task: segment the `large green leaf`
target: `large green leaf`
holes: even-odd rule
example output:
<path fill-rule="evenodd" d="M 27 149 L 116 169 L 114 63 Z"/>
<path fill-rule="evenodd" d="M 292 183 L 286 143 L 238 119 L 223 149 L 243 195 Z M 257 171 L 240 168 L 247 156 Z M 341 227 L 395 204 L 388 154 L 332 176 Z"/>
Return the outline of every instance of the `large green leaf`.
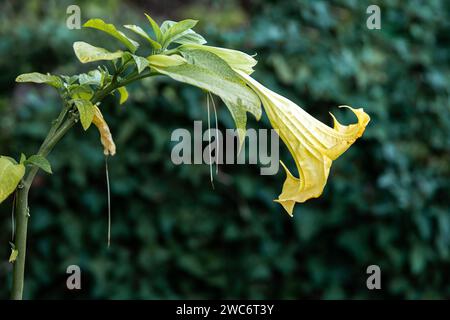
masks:
<path fill-rule="evenodd" d="M 219 77 L 238 86 L 238 91 L 231 91 L 226 95 L 219 95 L 224 99 L 231 102 L 247 111 L 251 113 L 259 120 L 261 116 L 262 112 L 260 100 L 257 96 L 225 61 L 216 55 L 207 51 L 195 50 L 183 53 L 183 55 L 188 62 L 194 66 L 198 66 L 206 70 L 215 74 Z"/>
<path fill-rule="evenodd" d="M 112 24 L 108 24 L 103 21 L 104 20 L 98 19 L 90 19 L 82 26 L 97 29 L 105 32 L 117 39 L 121 42 L 133 53 L 136 51 L 139 46 L 139 44 L 135 41 L 129 38 L 124 34 L 116 29 L 116 27 Z"/>
<path fill-rule="evenodd" d="M 190 43 L 183 45 L 178 48 L 181 52 L 187 52 L 191 50 L 200 50 L 207 51 L 213 53 L 218 56 L 222 59 L 225 60 L 230 67 L 237 70 L 240 70 L 248 74 L 254 73 L 253 67 L 257 64 L 257 60 L 251 56 L 247 54 L 240 51 L 224 48 L 203 45 Z"/>
<path fill-rule="evenodd" d="M 224 60 L 210 52 L 198 50 L 192 50 L 184 54 L 187 62 L 178 65 L 165 67 L 152 63 L 152 59 L 149 59 L 152 67 L 161 73 L 167 75 L 175 80 L 193 85 L 211 92 L 219 96 L 224 101 L 232 115 L 237 127 L 245 134 L 246 116 L 246 112 L 251 112 L 258 120 L 261 116 L 261 107 L 260 100 L 253 91 L 249 88 L 244 83 Z M 242 132 L 240 135 L 240 142 L 242 142 Z M 180 59 L 174 59 L 174 61 L 180 61 Z"/>
<path fill-rule="evenodd" d="M 161 41 L 163 48 L 167 48 L 169 45 L 171 43 L 183 36 L 186 31 L 192 28 L 196 25 L 198 21 L 190 19 L 186 19 L 179 22 L 169 21 L 169 20 L 164 22 L 161 27 L 161 31 L 163 34 L 162 41 Z"/>
<path fill-rule="evenodd" d="M 161 49 L 161 44 L 154 40 L 140 27 L 136 25 L 124 25 L 124 27 L 134 32 L 148 41 L 155 50 Z"/>
<path fill-rule="evenodd" d="M 8 158 L 0 155 L 0 203 L 4 201 L 10 194 L 12 194 L 17 187 L 20 181 L 23 177 L 25 173 L 25 166 L 22 164 L 17 164 L 12 161 Z"/>
<path fill-rule="evenodd" d="M 50 85 L 57 88 L 61 88 L 63 84 L 62 80 L 58 77 L 53 75 L 34 72 L 30 73 L 22 74 L 16 77 L 15 81 L 20 83 L 25 82 L 42 83 Z"/>
<path fill-rule="evenodd" d="M 80 62 L 85 63 L 102 60 L 114 60 L 122 57 L 123 53 L 122 51 L 111 52 L 103 48 L 93 46 L 85 42 L 78 41 L 80 42 L 74 42 L 73 47 L 76 55 Z"/>
<path fill-rule="evenodd" d="M 87 130 L 90 126 L 93 120 L 95 113 L 95 107 L 91 102 L 91 101 L 83 99 L 74 99 L 73 101 L 78 110 L 80 114 L 80 120 L 84 130 Z"/>

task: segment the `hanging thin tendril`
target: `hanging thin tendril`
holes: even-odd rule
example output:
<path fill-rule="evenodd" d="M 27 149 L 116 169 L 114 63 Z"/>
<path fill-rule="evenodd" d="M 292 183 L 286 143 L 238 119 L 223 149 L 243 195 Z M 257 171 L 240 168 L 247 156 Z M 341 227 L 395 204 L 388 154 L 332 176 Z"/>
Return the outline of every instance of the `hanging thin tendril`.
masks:
<path fill-rule="evenodd" d="M 216 175 L 218 174 L 219 164 L 220 145 L 219 136 L 218 123 L 217 112 L 214 99 L 211 93 L 209 92 L 210 99 L 211 99 L 214 111 L 215 116 L 216 132 L 216 153 L 215 157 L 216 161 L 215 160 L 216 166 Z"/>
<path fill-rule="evenodd" d="M 212 165 L 211 146 L 211 139 L 210 112 L 210 94 L 207 94 L 207 107 L 208 125 L 209 144 L 208 149 L 209 157 L 210 175 L 210 179 L 212 187 L 214 190 L 213 171 Z"/>
<path fill-rule="evenodd" d="M 109 174 L 108 163 L 108 156 L 105 156 L 105 170 L 106 176 L 107 190 L 108 210 L 108 233 L 107 238 L 108 244 L 108 248 L 110 247 L 111 239 L 111 207 L 110 188 Z"/>
<path fill-rule="evenodd" d="M 13 242 L 14 241 L 15 233 L 15 210 L 16 196 L 17 192 L 15 192 L 14 195 L 12 207 L 11 221 L 12 233 L 11 241 Z"/>

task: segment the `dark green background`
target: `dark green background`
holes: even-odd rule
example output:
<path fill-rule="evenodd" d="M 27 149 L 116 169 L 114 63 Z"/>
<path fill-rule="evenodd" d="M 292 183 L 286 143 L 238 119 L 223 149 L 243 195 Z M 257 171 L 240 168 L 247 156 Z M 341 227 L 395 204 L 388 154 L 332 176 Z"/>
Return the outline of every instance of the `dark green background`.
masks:
<path fill-rule="evenodd" d="M 109 161 L 113 210 L 112 247 L 107 249 L 106 237 L 107 225 L 104 159 L 96 130 L 85 132 L 77 125 L 50 156 L 55 175 L 40 174 L 32 188 L 25 298 L 61 298 L 156 299 L 179 298 L 450 298 L 449 134 L 450 130 L 450 4 L 446 0 L 414 1 L 262 1 L 1 1 L 0 15 L 0 154 L 19 157 L 20 153 L 35 154 L 61 104 L 52 88 L 13 83 L 18 74 L 32 71 L 73 74 L 96 66 L 80 64 L 72 52 L 72 41 L 83 40 L 113 50 L 118 43 L 94 30 L 68 30 L 65 25 L 67 5 L 80 4 L 83 21 L 95 16 L 116 24 L 146 24 L 144 11 L 158 19 L 200 18 L 197 29 L 211 44 L 258 54 L 258 63 L 254 77 L 272 89 L 292 99 L 317 118 L 330 124 L 329 110 L 345 122 L 355 121 L 350 112 L 336 111 L 341 103 L 364 108 L 372 119 L 362 138 L 334 163 L 323 197 L 296 206 L 293 220 L 273 201 L 280 193 L 285 174 L 260 176 L 258 166 L 221 166 L 214 190 L 210 186 L 208 165 L 174 166 L 170 160 L 172 130 L 179 127 L 192 130 L 193 120 L 206 120 L 205 96 L 201 91 L 161 77 L 130 86 L 130 100 L 122 107 L 113 96 L 104 103 L 104 110 L 117 144 L 118 154 Z M 12 198 L 0 205 L 0 297 L 8 298 L 12 265 L 8 264 Z M 66 267 L 74 263 L 82 268 L 82 291 L 71 292 L 65 288 Z M 382 269 L 382 291 L 369 291 L 366 287 L 366 268 L 373 263 Z M 382 30 L 368 30 L 366 8 L 373 3 L 381 7 Z M 227 109 L 220 105 L 219 118 L 221 129 L 234 127 Z M 269 128 L 267 117 L 258 123 L 250 120 L 249 128 Z M 283 145 L 281 158 L 293 167 L 292 159 Z"/>

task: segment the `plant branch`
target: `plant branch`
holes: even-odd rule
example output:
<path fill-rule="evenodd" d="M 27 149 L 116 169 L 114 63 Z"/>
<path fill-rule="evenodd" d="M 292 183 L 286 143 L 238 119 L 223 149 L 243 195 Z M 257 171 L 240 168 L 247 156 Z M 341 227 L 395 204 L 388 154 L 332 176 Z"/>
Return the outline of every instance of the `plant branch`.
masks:
<path fill-rule="evenodd" d="M 11 294 L 11 298 L 15 300 L 22 300 L 24 281 L 25 262 L 26 254 L 27 228 L 29 215 L 28 196 L 31 185 L 39 169 L 37 166 L 32 166 L 28 173 L 19 185 L 19 189 L 17 194 L 15 215 L 16 223 L 15 238 L 14 240 L 16 249 L 18 250 L 18 255 L 13 267 L 13 284 Z M 78 115 L 72 113 L 62 122 L 68 112 L 69 107 L 65 106 L 56 120 L 53 124 L 48 134 L 40 148 L 38 154 L 44 157 L 48 155 L 54 147 L 74 124 L 76 123 Z"/>
<path fill-rule="evenodd" d="M 30 215 L 29 213 L 28 198 L 30 188 L 36 175 L 39 170 L 39 167 L 32 165 L 24 178 L 18 187 L 17 196 L 15 204 L 16 208 L 15 212 L 16 226 L 14 242 L 15 247 L 18 251 L 18 255 L 13 266 L 13 281 L 11 293 L 11 299 L 17 300 L 21 300 L 23 296 L 26 250 L 28 220 Z M 46 157 L 51 152 L 56 145 L 73 126 L 79 119 L 79 114 L 75 111 L 70 103 L 64 101 L 64 107 L 50 129 L 37 154 Z M 94 104 L 100 102 L 104 97 L 118 88 L 138 80 L 158 74 L 153 72 L 138 74 L 133 74 L 121 81 L 116 81 L 117 77 L 113 78 L 116 79 L 106 87 L 96 92 L 90 101 Z"/>

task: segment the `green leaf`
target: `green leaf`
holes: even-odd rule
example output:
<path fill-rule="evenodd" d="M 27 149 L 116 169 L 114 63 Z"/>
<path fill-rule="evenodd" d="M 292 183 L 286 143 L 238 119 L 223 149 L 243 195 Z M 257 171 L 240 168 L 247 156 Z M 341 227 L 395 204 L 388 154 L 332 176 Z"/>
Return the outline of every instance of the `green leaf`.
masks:
<path fill-rule="evenodd" d="M 145 14 L 153 30 L 155 35 L 158 42 L 161 42 L 162 40 L 162 33 L 157 23 L 147 14 Z"/>
<path fill-rule="evenodd" d="M 119 101 L 120 105 L 121 105 L 126 102 L 129 96 L 128 92 L 126 88 L 127 87 L 120 87 L 117 89 L 120 95 L 120 103 Z"/>
<path fill-rule="evenodd" d="M 20 162 L 20 164 L 24 164 L 24 163 L 27 159 L 25 155 L 26 154 L 21 153 Z M 15 163 L 15 160 L 14 161 Z"/>
<path fill-rule="evenodd" d="M 245 106 L 242 106 L 237 104 L 232 101 L 225 99 L 221 98 L 227 107 L 232 116 L 233 120 L 234 120 L 238 135 L 239 139 L 239 150 L 240 150 L 243 144 L 245 137 L 246 133 L 246 129 L 247 119 L 246 110 Z"/>
<path fill-rule="evenodd" d="M 113 76 L 109 74 L 109 70 L 105 67 L 107 66 L 99 66 L 98 69 L 101 74 L 101 78 L 100 85 L 103 86 L 103 85 L 111 80 Z M 124 52 L 124 54 L 126 53 L 128 52 Z"/>
<path fill-rule="evenodd" d="M 140 56 L 132 55 L 133 58 L 136 64 L 138 69 L 138 73 L 140 74 L 146 67 L 149 67 L 149 61 L 145 58 Z"/>
<path fill-rule="evenodd" d="M 52 171 L 51 166 L 47 159 L 44 157 L 40 155 L 32 155 L 32 156 L 28 158 L 25 162 L 25 164 L 35 165 L 44 171 L 50 174 L 52 174 Z"/>
<path fill-rule="evenodd" d="M 80 114 L 80 120 L 84 130 L 87 130 L 90 126 L 93 120 L 95 113 L 95 107 L 91 102 L 91 101 L 83 99 L 74 99 L 73 101 L 78 110 Z"/>
<path fill-rule="evenodd" d="M 163 47 L 164 48 L 168 48 L 169 44 L 175 41 L 184 35 L 184 32 L 192 28 L 196 25 L 198 21 L 190 19 L 186 19 L 179 22 L 165 21 L 161 27 L 161 31 L 163 34 L 163 38 L 161 42 Z"/>
<path fill-rule="evenodd" d="M 171 42 L 174 42 L 180 44 L 205 44 L 207 41 L 200 35 L 191 29 L 187 29 L 174 38 Z M 164 30 L 166 30 L 176 24 L 176 22 L 168 20 L 163 23 Z M 167 46 L 169 45 L 168 43 Z"/>
<path fill-rule="evenodd" d="M 202 36 L 191 29 L 190 29 L 186 31 L 181 35 L 181 36 L 174 41 L 175 43 L 182 44 L 204 44 L 208 42 L 202 37 Z"/>
<path fill-rule="evenodd" d="M 139 75 L 145 68 L 146 68 L 150 65 L 148 60 L 146 58 L 139 56 L 131 54 L 132 53 L 125 52 L 123 58 L 125 60 L 129 59 L 133 59 L 137 67 Z"/>
<path fill-rule="evenodd" d="M 134 25 L 124 25 L 124 27 L 134 32 L 147 40 L 155 50 L 161 49 L 162 46 L 156 41 L 151 38 L 141 27 Z"/>
<path fill-rule="evenodd" d="M 85 42 L 78 41 L 80 42 L 74 42 L 73 47 L 76 55 L 80 62 L 85 63 L 102 60 L 113 60 L 118 59 L 122 57 L 123 53 L 122 51 L 111 52 L 103 48 L 93 46 Z"/>
<path fill-rule="evenodd" d="M 20 83 L 25 82 L 42 83 L 50 85 L 57 88 L 62 88 L 63 84 L 62 80 L 58 77 L 53 75 L 34 72 L 32 73 L 28 73 L 19 75 L 15 80 L 15 81 Z"/>
<path fill-rule="evenodd" d="M 19 164 L 18 163 L 14 158 L 7 156 L 0 156 L 1 157 L 5 158 L 11 162 L 15 165 Z"/>
<path fill-rule="evenodd" d="M 211 92 L 219 96 L 225 102 L 231 113 L 238 129 L 245 129 L 247 119 L 246 112 L 253 113 L 258 120 L 262 113 L 260 101 L 254 92 L 249 88 L 245 84 L 224 60 L 210 52 L 198 50 L 193 50 L 185 55 L 187 62 L 179 65 L 165 67 L 152 62 L 155 60 L 159 60 L 158 55 L 148 57 L 152 67 L 159 72 L 167 75 L 175 80 L 193 85 Z M 240 131 L 240 141 L 242 144 L 242 134 Z M 246 130 L 243 130 L 244 135 Z M 167 57 L 172 58 L 173 56 Z"/>
<path fill-rule="evenodd" d="M 98 70 L 95 70 L 91 71 L 87 74 L 84 73 L 79 75 L 79 81 L 80 85 L 93 85 L 100 86 L 102 81 L 102 73 Z"/>
<path fill-rule="evenodd" d="M 183 53 L 187 53 L 191 50 L 201 50 L 210 52 L 218 56 L 225 61 L 231 68 L 242 71 L 248 74 L 254 73 L 253 67 L 257 64 L 257 60 L 247 54 L 240 51 L 224 48 L 208 46 L 196 44 L 186 44 L 177 48 Z"/>
<path fill-rule="evenodd" d="M 170 20 L 165 20 L 161 25 L 161 29 L 160 29 L 162 33 L 162 34 L 164 38 L 164 35 L 170 27 L 177 23 L 177 22 Z"/>
<path fill-rule="evenodd" d="M 23 177 L 25 173 L 25 166 L 22 164 L 17 164 L 13 162 L 8 158 L 0 155 L 0 203 L 2 203 L 17 187 Z"/>
<path fill-rule="evenodd" d="M 78 99 L 89 100 L 92 98 L 93 94 L 93 90 L 87 85 L 76 85 L 78 84 L 70 86 L 70 93 L 72 98 L 74 99 Z"/>
<path fill-rule="evenodd" d="M 148 57 L 147 58 L 151 67 L 158 68 L 158 67 L 163 68 L 171 67 L 176 66 L 183 65 L 187 63 L 187 60 L 182 57 L 179 55 L 170 55 L 172 56 L 164 55 L 152 55 Z"/>
<path fill-rule="evenodd" d="M 62 75 L 61 74 L 61 78 L 69 85 L 73 84 L 74 83 L 78 80 L 79 76 L 77 75 L 70 76 Z"/>
<path fill-rule="evenodd" d="M 99 19 L 90 19 L 82 26 L 92 28 L 103 31 L 107 33 L 117 39 L 121 42 L 133 53 L 136 51 L 139 46 L 139 44 L 133 40 L 129 38 L 124 34 L 116 29 L 114 25 L 105 23 L 103 20 Z"/>

